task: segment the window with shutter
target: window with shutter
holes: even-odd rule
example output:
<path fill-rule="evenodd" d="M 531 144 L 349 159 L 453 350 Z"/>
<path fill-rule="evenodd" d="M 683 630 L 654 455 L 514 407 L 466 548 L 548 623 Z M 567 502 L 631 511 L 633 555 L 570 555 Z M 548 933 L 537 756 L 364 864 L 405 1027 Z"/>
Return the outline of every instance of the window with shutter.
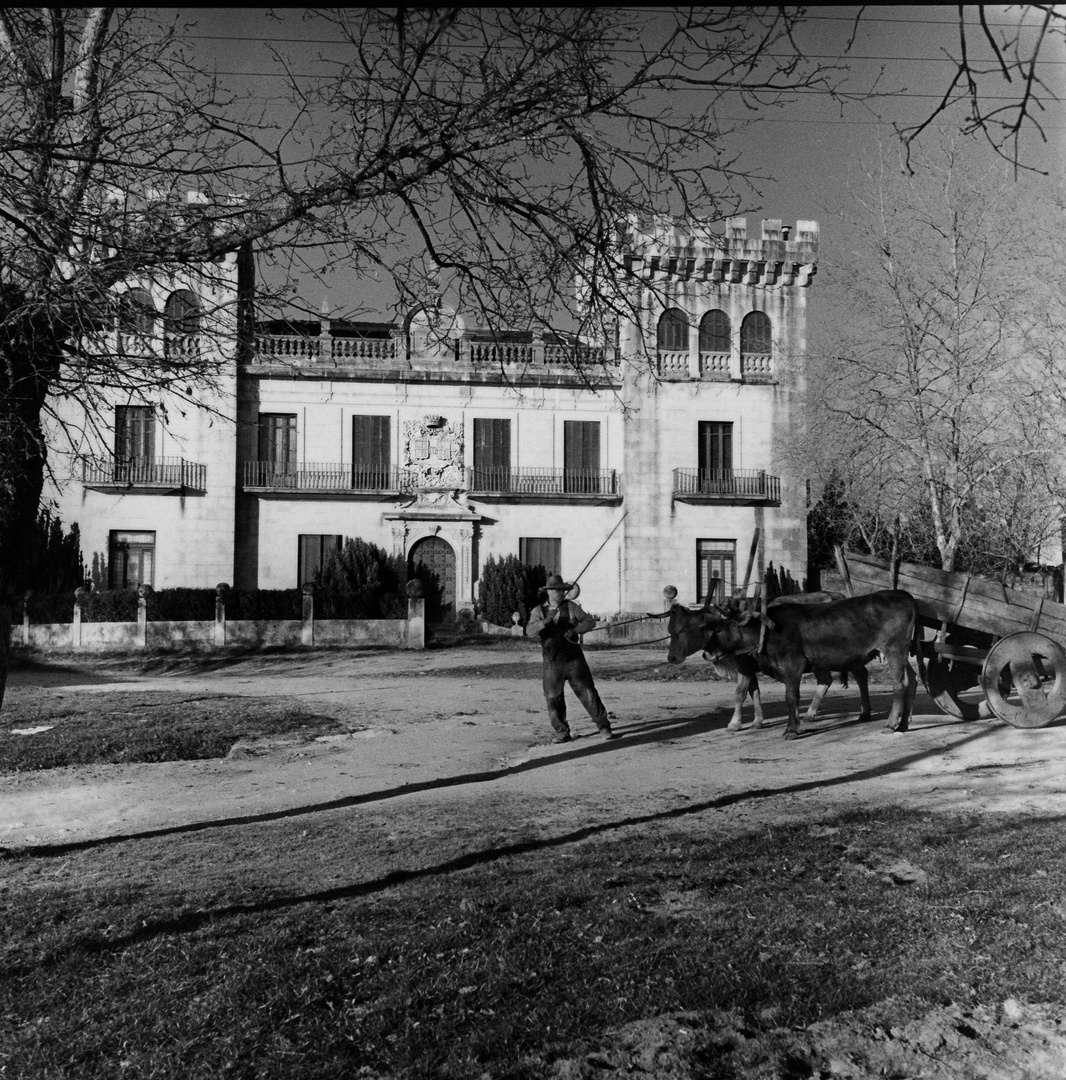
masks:
<path fill-rule="evenodd" d="M 155 417 L 153 408 L 149 406 L 118 406 L 115 415 L 115 479 L 120 482 L 134 482 L 151 479 L 150 471 L 155 459 Z"/>
<path fill-rule="evenodd" d="M 696 554 L 697 599 L 701 603 L 705 602 L 714 590 L 713 601 L 721 602 L 733 596 L 736 584 L 736 541 L 724 539 L 698 539 Z"/>
<path fill-rule="evenodd" d="M 297 418 L 295 414 L 265 414 L 259 414 L 258 444 L 258 456 L 263 483 L 275 486 L 295 486 L 297 470 Z"/>
<path fill-rule="evenodd" d="M 511 462 L 510 419 L 474 418 L 473 489 L 481 491 L 511 491 Z"/>
<path fill-rule="evenodd" d="M 297 585 L 301 586 L 314 580 L 316 573 L 321 569 L 330 553 L 341 550 L 343 539 L 342 535 L 326 534 L 298 534 L 298 568 Z"/>
<path fill-rule="evenodd" d="M 753 311 L 746 315 L 742 323 L 740 334 L 740 348 L 742 354 L 769 354 L 772 350 L 772 329 L 769 317 L 763 312 Z"/>
<path fill-rule="evenodd" d="M 658 322 L 657 335 L 657 347 L 660 352 L 689 352 L 689 323 L 686 314 L 678 308 L 672 308 L 664 311 Z"/>
<path fill-rule="evenodd" d="M 731 349 L 731 327 L 729 318 L 725 311 L 716 309 L 706 313 L 701 320 L 699 335 L 699 348 L 701 353 L 729 353 Z"/>
<path fill-rule="evenodd" d="M 543 567 L 547 575 L 555 573 L 562 573 L 561 566 L 561 538 L 545 537 L 519 537 L 519 558 L 523 565 L 530 567 Z"/>
<path fill-rule="evenodd" d="M 600 492 L 601 483 L 600 462 L 600 423 L 595 421 L 564 421 L 564 491 L 571 493 L 595 494 Z"/>
<path fill-rule="evenodd" d="M 733 461 L 732 448 L 733 424 L 729 422 L 698 422 L 698 452 L 699 490 L 707 492 L 728 491 L 732 482 Z"/>
<path fill-rule="evenodd" d="M 109 551 L 108 576 L 110 588 L 131 588 L 141 584 L 154 585 L 155 531 L 130 532 L 126 531 L 111 531 L 109 535 Z"/>
<path fill-rule="evenodd" d="M 355 415 L 352 422 L 353 440 L 353 487 L 357 489 L 388 489 L 396 486 L 391 480 L 391 425 L 389 416 L 373 415 Z"/>

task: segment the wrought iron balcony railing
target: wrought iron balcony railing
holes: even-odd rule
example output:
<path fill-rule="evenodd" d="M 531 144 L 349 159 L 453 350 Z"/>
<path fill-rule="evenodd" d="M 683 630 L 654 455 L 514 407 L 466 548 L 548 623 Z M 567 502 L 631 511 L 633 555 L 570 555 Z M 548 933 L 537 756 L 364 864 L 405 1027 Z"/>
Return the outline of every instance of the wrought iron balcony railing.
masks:
<path fill-rule="evenodd" d="M 776 503 L 780 501 L 780 478 L 768 474 L 762 470 L 705 470 L 685 468 L 673 469 L 673 495 L 681 497 L 701 497 L 723 501 L 740 500 Z"/>
<path fill-rule="evenodd" d="M 411 490 L 415 477 L 411 471 L 394 466 L 367 466 L 348 463 L 311 463 L 289 464 L 259 461 L 244 462 L 244 487 L 305 492 L 340 491 L 365 492 L 394 492 Z"/>
<path fill-rule="evenodd" d="M 96 457 L 84 459 L 81 464 L 82 482 L 88 486 L 106 487 L 188 489 L 198 491 L 206 490 L 206 466 L 180 458 L 135 458 L 123 459 Z"/>
<path fill-rule="evenodd" d="M 467 488 L 471 493 L 531 496 L 546 495 L 580 495 L 613 496 L 618 495 L 618 478 L 615 470 L 558 469 L 494 467 L 473 467 L 468 469 Z"/>

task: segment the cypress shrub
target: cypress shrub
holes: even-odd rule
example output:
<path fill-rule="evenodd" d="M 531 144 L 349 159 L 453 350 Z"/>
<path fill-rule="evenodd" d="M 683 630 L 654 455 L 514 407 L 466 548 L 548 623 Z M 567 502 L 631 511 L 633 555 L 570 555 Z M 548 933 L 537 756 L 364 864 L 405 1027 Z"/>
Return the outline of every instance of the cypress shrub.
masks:
<path fill-rule="evenodd" d="M 48 507 L 42 507 L 39 512 L 36 523 L 34 543 L 30 547 L 25 582 L 28 589 L 45 593 L 64 593 L 85 585 L 87 575 L 80 547 L 79 525 L 74 522 L 69 533 L 64 533 L 60 518 Z"/>
<path fill-rule="evenodd" d="M 519 612 L 523 624 L 527 619 L 531 608 L 539 602 L 537 587 L 546 580 L 546 572 L 544 567 L 527 568 L 514 554 L 497 558 L 490 555 L 483 565 L 479 592 L 479 614 L 486 621 L 499 626 L 512 626 L 512 613 Z"/>
<path fill-rule="evenodd" d="M 400 597 L 406 578 L 402 559 L 391 556 L 380 547 L 359 538 L 347 538 L 341 550 L 330 554 L 314 577 L 316 618 L 345 619 L 372 619 L 405 617 L 407 604 Z"/>

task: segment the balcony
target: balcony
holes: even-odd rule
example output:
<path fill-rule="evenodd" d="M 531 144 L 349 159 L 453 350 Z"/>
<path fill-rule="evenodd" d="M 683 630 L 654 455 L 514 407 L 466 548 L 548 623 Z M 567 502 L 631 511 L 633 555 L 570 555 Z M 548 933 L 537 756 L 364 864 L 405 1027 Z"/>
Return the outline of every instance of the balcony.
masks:
<path fill-rule="evenodd" d="M 774 377 L 772 354 L 768 353 L 741 353 L 741 374 L 743 379 L 753 381 L 772 381 Z"/>
<path fill-rule="evenodd" d="M 708 503 L 742 505 L 780 505 L 780 479 L 761 470 L 746 471 L 732 470 L 706 470 L 679 468 L 673 470 L 673 496 L 675 500 L 694 503 Z"/>
<path fill-rule="evenodd" d="M 255 353 L 260 362 L 278 358 L 299 363 L 313 364 L 324 360 L 393 361 L 397 356 L 397 344 L 393 338 L 338 337 L 285 334 L 257 334 L 255 338 Z"/>
<path fill-rule="evenodd" d="M 179 458 L 136 458 L 121 460 L 111 458 L 94 457 L 81 460 L 81 481 L 87 489 L 110 493 L 181 494 L 206 493 L 206 466 Z"/>
<path fill-rule="evenodd" d="M 701 379 L 718 380 L 730 380 L 730 354 L 726 352 L 707 352 L 701 351 L 699 355 L 699 369 Z"/>
<path fill-rule="evenodd" d="M 410 471 L 393 466 L 373 467 L 340 463 L 305 463 L 288 466 L 272 462 L 250 461 L 244 463 L 244 491 L 281 496 L 294 495 L 317 497 L 380 497 L 395 496 L 413 490 L 415 476 Z"/>
<path fill-rule="evenodd" d="M 467 490 L 472 497 L 502 501 L 616 503 L 622 501 L 616 470 L 559 469 L 492 467 L 475 467 L 467 469 Z"/>

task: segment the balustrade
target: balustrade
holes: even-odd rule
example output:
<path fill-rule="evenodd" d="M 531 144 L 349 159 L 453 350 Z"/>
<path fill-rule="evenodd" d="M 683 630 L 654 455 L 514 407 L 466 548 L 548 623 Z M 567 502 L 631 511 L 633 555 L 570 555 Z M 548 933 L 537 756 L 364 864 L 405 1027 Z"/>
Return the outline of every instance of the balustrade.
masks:
<path fill-rule="evenodd" d="M 773 373 L 772 354 L 768 353 L 743 353 L 741 357 L 741 371 L 742 377 L 771 377 Z"/>
<path fill-rule="evenodd" d="M 730 354 L 726 352 L 701 352 L 699 359 L 700 378 L 728 378 L 730 374 Z"/>
<path fill-rule="evenodd" d="M 493 467 L 475 467 L 467 470 L 467 489 L 473 493 L 523 495 L 527 496 L 567 494 L 613 496 L 619 494 L 616 470 L 561 469 Z"/>
<path fill-rule="evenodd" d="M 780 502 L 780 479 L 761 470 L 705 470 L 686 468 L 673 469 L 673 495 L 678 496 L 704 496 L 727 501 L 731 499 L 752 499 L 769 502 Z"/>
<path fill-rule="evenodd" d="M 301 492 L 330 491 L 407 491 L 413 486 L 414 474 L 408 470 L 393 466 L 354 465 L 350 463 L 295 463 L 291 464 L 263 461 L 246 461 L 244 465 L 244 487 Z"/>
<path fill-rule="evenodd" d="M 206 490 L 206 466 L 180 458 L 136 458 L 122 459 L 94 457 L 83 459 L 81 463 L 82 483 L 89 486 L 159 487 Z"/>

